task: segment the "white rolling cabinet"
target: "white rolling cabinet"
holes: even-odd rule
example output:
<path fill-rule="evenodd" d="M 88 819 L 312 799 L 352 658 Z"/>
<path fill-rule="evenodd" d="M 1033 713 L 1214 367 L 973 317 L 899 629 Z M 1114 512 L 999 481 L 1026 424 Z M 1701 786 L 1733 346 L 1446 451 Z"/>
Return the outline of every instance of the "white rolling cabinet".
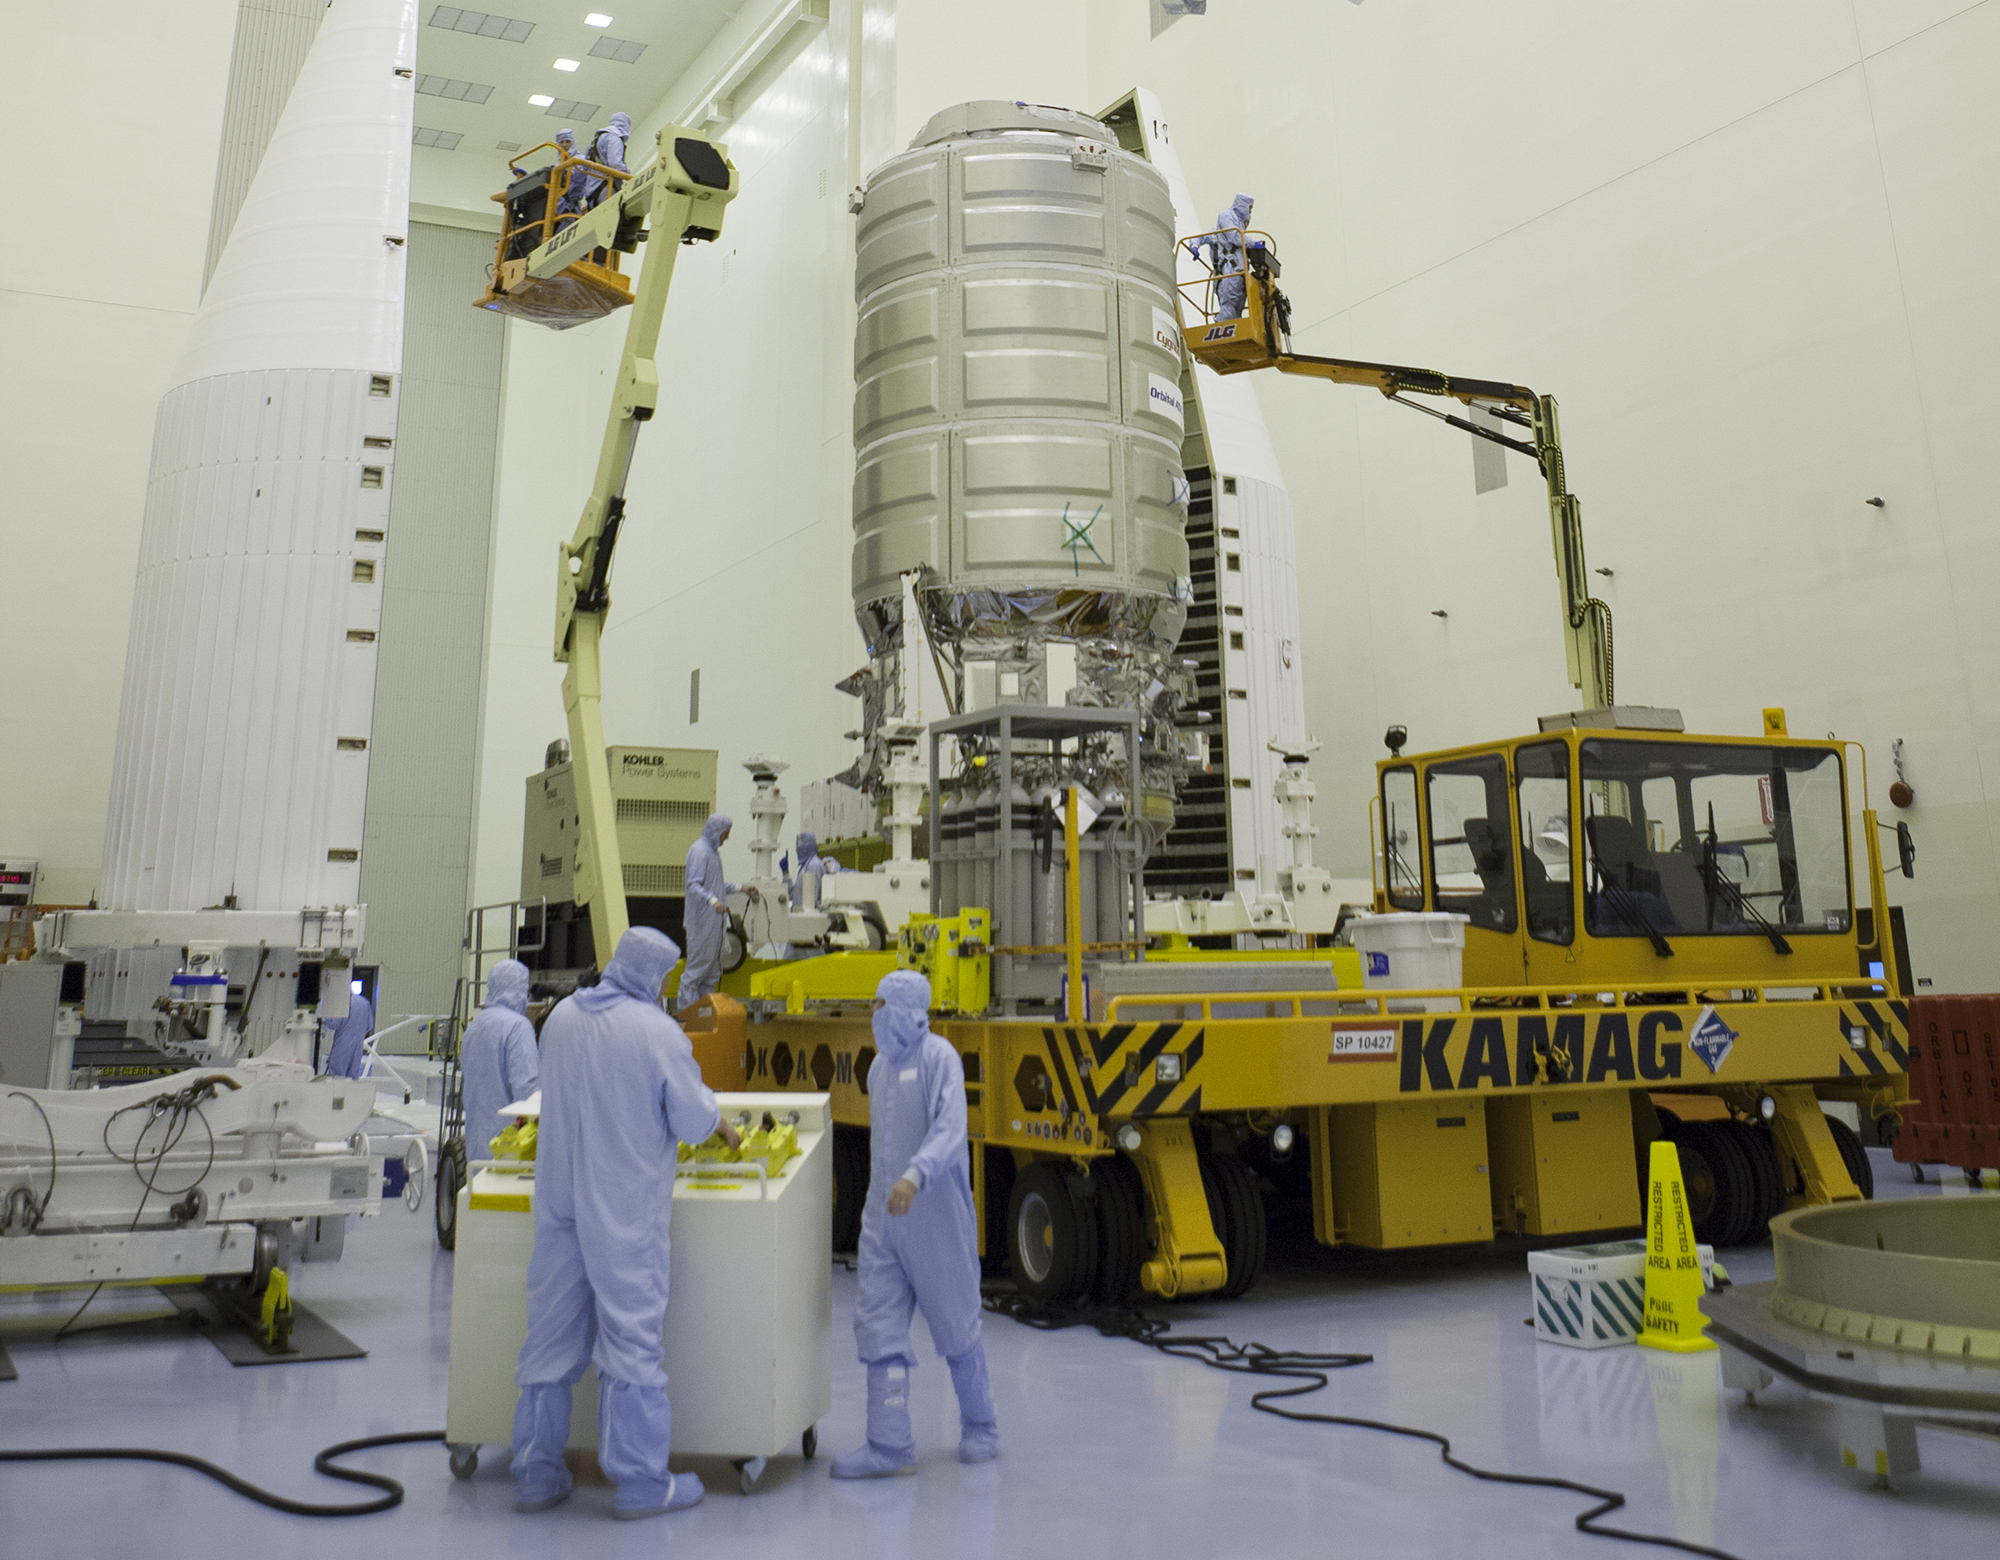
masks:
<path fill-rule="evenodd" d="M 830 1101 L 826 1094 L 719 1094 L 726 1120 L 748 1111 L 754 1124 L 767 1110 L 781 1121 L 796 1113 L 800 1152 L 775 1179 L 698 1180 L 688 1172 L 718 1168 L 683 1163 L 672 1197 L 670 1289 L 661 1342 L 672 1409 L 674 1454 L 725 1456 L 736 1461 L 747 1494 L 769 1457 L 798 1445 L 811 1456 L 816 1421 L 831 1408 L 831 1267 L 828 1247 L 832 1192 Z M 517 1394 L 512 1377 L 526 1327 L 525 1275 L 534 1240 L 533 1176 L 484 1168 L 459 1192 L 446 1435 L 454 1472 L 469 1478 L 481 1445 L 509 1446 Z M 597 1383 L 594 1367 L 576 1385 L 569 1447 L 594 1450 L 597 1443 Z"/>

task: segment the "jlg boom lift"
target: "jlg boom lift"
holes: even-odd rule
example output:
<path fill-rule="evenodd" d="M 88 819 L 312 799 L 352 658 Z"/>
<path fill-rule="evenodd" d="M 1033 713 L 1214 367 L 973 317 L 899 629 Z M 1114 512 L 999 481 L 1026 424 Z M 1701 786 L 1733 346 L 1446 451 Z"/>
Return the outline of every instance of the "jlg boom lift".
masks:
<path fill-rule="evenodd" d="M 738 174 L 718 144 L 681 126 L 661 129 L 654 161 L 630 176 L 549 147 L 555 161 L 519 179 L 498 197 L 506 213 L 488 289 L 476 304 L 561 330 L 632 307 L 591 492 L 571 539 L 558 545 L 554 659 L 566 665 L 563 693 L 576 787 L 579 838 L 574 897 L 588 909 L 597 966 L 605 968 L 628 925 L 624 880 L 601 716 L 600 642 L 610 602 L 610 575 L 638 433 L 657 408 L 659 377 L 654 355 L 679 246 L 718 238 L 725 208 L 738 192 Z M 504 949 L 486 949 L 483 932 L 468 934 L 469 980 L 461 981 L 443 1050 L 447 1063 L 437 1205 L 438 1235 L 448 1249 L 455 1241 L 455 1198 L 472 1158 L 484 1158 L 484 1137 L 469 1157 L 456 1075 L 456 1037 L 479 999 L 487 958 L 514 951 L 521 929 L 515 905 L 508 910 L 509 939 Z M 560 211 L 560 194 L 577 170 L 593 172 L 606 181 L 601 201 L 581 214 Z M 649 240 L 655 244 L 633 288 L 619 269 L 619 259 Z"/>

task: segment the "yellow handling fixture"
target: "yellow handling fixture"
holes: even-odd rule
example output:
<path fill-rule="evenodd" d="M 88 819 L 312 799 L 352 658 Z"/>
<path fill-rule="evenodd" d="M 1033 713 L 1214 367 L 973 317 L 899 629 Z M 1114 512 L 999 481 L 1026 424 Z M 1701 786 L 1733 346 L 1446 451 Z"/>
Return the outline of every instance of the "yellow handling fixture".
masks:
<path fill-rule="evenodd" d="M 738 174 L 718 144 L 685 127 L 667 126 L 659 132 L 657 158 L 596 207 L 535 250 L 526 260 L 529 277 L 553 277 L 601 252 L 630 251 L 650 239 L 649 259 L 640 272 L 592 490 L 571 540 L 559 544 L 554 659 L 567 665 L 563 691 L 576 785 L 580 838 L 575 885 L 576 902 L 588 906 L 597 966 L 606 967 L 627 925 L 623 875 L 601 716 L 600 640 L 610 602 L 609 581 L 614 549 L 625 514 L 625 494 L 640 425 L 653 418 L 660 382 L 654 354 L 679 245 L 719 238 L 725 205 L 739 192 Z"/>
<path fill-rule="evenodd" d="M 1089 1017 L 1082 972 L 1081 910 L 1079 844 L 1079 789 L 1073 785 L 1067 789 L 1065 812 L 1065 879 L 1066 951 L 1068 990 L 1067 1015 L 1072 1023 L 1086 1023 Z"/>

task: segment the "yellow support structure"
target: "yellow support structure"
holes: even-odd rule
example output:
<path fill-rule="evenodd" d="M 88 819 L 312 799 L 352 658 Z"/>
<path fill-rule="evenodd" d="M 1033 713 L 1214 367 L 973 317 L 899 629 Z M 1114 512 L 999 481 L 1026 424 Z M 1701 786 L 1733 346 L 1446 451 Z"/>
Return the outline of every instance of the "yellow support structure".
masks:
<path fill-rule="evenodd" d="M 1861 1199 L 1861 1193 L 1849 1174 L 1811 1085 L 1778 1085 L 1768 1090 L 1777 1107 L 1770 1125 L 1781 1166 L 1795 1165 L 1800 1178 L 1801 1192 L 1787 1198 L 1787 1208 Z"/>
<path fill-rule="evenodd" d="M 1144 1182 L 1156 1240 L 1156 1255 L 1141 1266 L 1141 1286 L 1165 1299 L 1220 1290 L 1227 1281 L 1227 1260 L 1211 1219 L 1189 1122 L 1170 1118 L 1135 1125 L 1141 1143 L 1130 1155 Z"/>

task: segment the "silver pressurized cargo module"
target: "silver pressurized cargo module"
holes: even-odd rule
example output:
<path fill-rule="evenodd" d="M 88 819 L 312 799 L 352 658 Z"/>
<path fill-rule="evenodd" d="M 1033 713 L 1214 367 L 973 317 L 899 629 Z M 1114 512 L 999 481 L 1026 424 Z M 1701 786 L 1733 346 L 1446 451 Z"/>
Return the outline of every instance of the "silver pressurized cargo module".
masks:
<path fill-rule="evenodd" d="M 1182 463 L 1181 355 L 1173 305 L 1175 216 L 1164 178 L 1145 160 L 1122 150 L 1100 122 L 1066 109 L 981 101 L 938 113 L 906 151 L 874 170 L 858 199 L 853 594 L 877 681 L 866 722 L 871 736 L 895 713 L 897 678 L 885 674 L 906 648 L 903 578 L 914 573 L 914 597 L 958 711 L 996 701 L 1032 706 L 1063 703 L 1048 686 L 1050 645 L 1074 647 L 1074 704 L 1139 710 L 1147 734 L 1146 829 L 1155 839 L 1168 827 L 1186 753 L 1171 719 L 1191 686 L 1174 652 L 1191 600 Z M 863 769 L 878 772 L 884 753 L 872 742 Z"/>

